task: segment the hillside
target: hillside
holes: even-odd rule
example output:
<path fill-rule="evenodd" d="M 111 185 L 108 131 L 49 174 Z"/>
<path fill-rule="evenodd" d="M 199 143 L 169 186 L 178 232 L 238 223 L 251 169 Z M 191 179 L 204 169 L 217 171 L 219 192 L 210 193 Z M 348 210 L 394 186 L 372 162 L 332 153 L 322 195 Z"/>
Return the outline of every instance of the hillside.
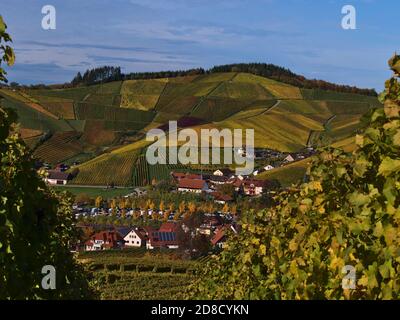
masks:
<path fill-rule="evenodd" d="M 359 126 L 359 118 L 371 108 L 379 106 L 377 98 L 372 96 L 315 89 L 306 89 L 248 73 L 232 72 L 222 72 L 161 79 L 115 81 L 104 84 L 66 89 L 26 89 L 22 90 L 0 89 L 3 106 L 17 110 L 22 130 L 35 130 L 35 136 L 29 135 L 26 140 L 33 149 L 36 157 L 53 164 L 78 161 L 83 163 L 77 167 L 81 170 L 73 183 L 103 185 L 113 182 L 118 185 L 147 182 L 158 175 L 162 178 L 169 168 L 140 168 L 146 172 L 139 173 L 136 164 L 140 164 L 146 143 L 144 139 L 146 131 L 150 128 L 164 126 L 170 120 L 178 120 L 179 127 L 231 129 L 238 128 L 255 130 L 255 147 L 273 149 L 283 152 L 295 152 L 307 146 L 316 146 L 325 143 L 339 143 L 353 136 Z M 118 169 L 118 175 L 114 174 L 113 168 Z"/>

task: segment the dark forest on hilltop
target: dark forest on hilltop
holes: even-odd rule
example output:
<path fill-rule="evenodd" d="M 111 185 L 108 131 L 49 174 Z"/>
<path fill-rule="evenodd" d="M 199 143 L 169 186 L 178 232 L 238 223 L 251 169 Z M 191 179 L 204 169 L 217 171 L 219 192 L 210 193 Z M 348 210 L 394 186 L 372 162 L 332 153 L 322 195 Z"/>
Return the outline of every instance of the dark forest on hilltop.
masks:
<path fill-rule="evenodd" d="M 353 86 L 335 84 L 327 81 L 314 79 L 308 79 L 305 77 L 297 74 L 286 68 L 280 67 L 273 64 L 259 63 L 241 63 L 237 64 L 231 64 L 215 66 L 207 70 L 201 68 L 197 68 L 185 70 L 150 72 L 135 72 L 123 74 L 120 67 L 105 66 L 86 70 L 82 75 L 79 71 L 71 82 L 60 85 L 56 85 L 46 86 L 42 84 L 30 86 L 33 88 L 63 88 L 97 84 L 123 80 L 141 80 L 150 79 L 169 78 L 227 72 L 241 72 L 248 73 L 275 80 L 302 88 L 311 89 L 316 89 L 329 90 L 338 92 L 358 94 L 370 96 L 377 96 L 375 89 L 370 89 L 360 88 Z"/>

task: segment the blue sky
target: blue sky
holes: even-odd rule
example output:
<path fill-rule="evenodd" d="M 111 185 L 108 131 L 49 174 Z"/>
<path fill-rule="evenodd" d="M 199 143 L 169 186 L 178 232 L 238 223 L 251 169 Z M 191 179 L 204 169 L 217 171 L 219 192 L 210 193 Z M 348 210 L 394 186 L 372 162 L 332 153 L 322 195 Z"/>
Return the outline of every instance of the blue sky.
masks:
<path fill-rule="evenodd" d="M 1 0 L 0 13 L 8 25 L 8 31 L 12 36 L 17 57 L 16 64 L 7 71 L 9 80 L 26 84 L 37 83 L 57 83 L 70 81 L 76 72 L 103 65 L 120 65 L 123 72 L 152 71 L 198 67 L 208 68 L 214 65 L 241 62 L 266 62 L 283 66 L 308 77 L 381 90 L 384 82 L 390 75 L 386 61 L 400 46 L 399 20 L 400 2 L 395 0 L 212 0 L 29 0 Z M 348 3 L 357 9 L 357 30 L 345 30 L 341 28 L 341 8 Z M 42 30 L 41 25 L 42 16 L 41 8 L 48 3 L 56 7 L 57 30 Z"/>

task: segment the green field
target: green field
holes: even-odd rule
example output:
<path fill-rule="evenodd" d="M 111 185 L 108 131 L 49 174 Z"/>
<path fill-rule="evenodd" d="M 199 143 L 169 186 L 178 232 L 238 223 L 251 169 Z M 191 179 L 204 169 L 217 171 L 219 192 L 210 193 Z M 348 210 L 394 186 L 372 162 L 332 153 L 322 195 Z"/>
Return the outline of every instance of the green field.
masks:
<path fill-rule="evenodd" d="M 258 175 L 257 174 L 257 178 L 262 179 L 266 179 L 271 180 L 275 179 L 279 181 L 282 187 L 289 187 L 294 183 L 301 182 L 303 179 L 310 161 L 310 159 L 305 159 L 300 161 L 299 161 L 268 171 L 263 172 Z"/>
<path fill-rule="evenodd" d="M 60 191 L 67 191 L 71 193 L 76 196 L 84 194 L 92 198 L 97 198 L 95 197 L 100 196 L 104 199 L 110 199 L 121 196 L 124 196 L 132 192 L 132 188 L 115 188 L 111 189 L 94 187 L 82 187 L 70 185 L 71 186 L 52 186 L 55 190 Z"/>

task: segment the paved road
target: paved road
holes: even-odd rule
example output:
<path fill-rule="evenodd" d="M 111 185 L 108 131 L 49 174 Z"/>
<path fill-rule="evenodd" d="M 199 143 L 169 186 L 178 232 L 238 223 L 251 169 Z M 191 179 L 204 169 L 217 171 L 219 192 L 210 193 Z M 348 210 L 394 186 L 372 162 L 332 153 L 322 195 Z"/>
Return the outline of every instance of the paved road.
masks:
<path fill-rule="evenodd" d="M 69 184 L 65 185 L 57 185 L 55 186 L 64 187 L 71 187 L 88 188 L 98 188 L 107 189 L 107 188 L 107 186 L 89 185 L 78 185 Z M 133 189 L 136 187 L 128 187 L 116 186 L 113 188 L 108 188 L 109 189 L 111 190 L 116 189 Z"/>

